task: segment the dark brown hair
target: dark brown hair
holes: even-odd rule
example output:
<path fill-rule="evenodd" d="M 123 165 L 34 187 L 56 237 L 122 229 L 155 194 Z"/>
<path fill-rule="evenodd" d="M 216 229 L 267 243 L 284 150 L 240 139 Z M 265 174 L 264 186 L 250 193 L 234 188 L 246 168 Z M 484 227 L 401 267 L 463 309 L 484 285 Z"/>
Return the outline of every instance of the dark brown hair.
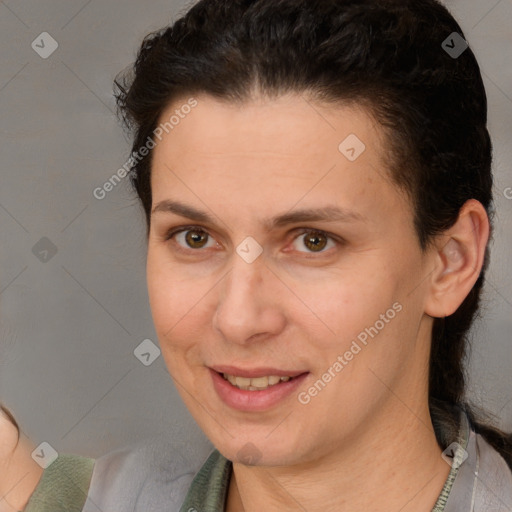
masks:
<path fill-rule="evenodd" d="M 388 136 L 389 150 L 386 156 L 391 179 L 409 194 L 415 211 L 414 224 L 420 245 L 424 251 L 434 238 L 455 223 L 462 205 L 469 199 L 478 199 L 486 209 L 492 224 L 492 148 L 487 126 L 487 101 L 479 66 L 470 47 L 456 57 L 443 49 L 442 44 L 453 32 L 465 37 L 460 27 L 445 7 L 436 0 L 200 0 L 172 25 L 150 34 L 144 39 L 133 68 L 116 79 L 116 97 L 120 114 L 134 133 L 132 152 L 137 153 L 153 135 L 163 111 L 172 100 L 189 95 L 205 93 L 223 101 L 242 103 L 250 99 L 255 90 L 270 97 L 293 91 L 322 102 L 355 103 L 365 106 L 383 127 Z M 457 421 L 450 412 L 455 404 L 466 410 L 475 430 L 483 435 L 505 458 L 512 468 L 512 436 L 477 421 L 476 416 L 465 402 L 464 362 L 468 343 L 468 331 L 479 310 L 479 300 L 490 255 L 487 247 L 483 269 L 474 287 L 454 315 L 434 319 L 430 364 L 429 403 L 434 423 Z M 131 181 L 145 211 L 149 232 L 151 201 L 151 151 L 148 156 L 133 162 Z"/>

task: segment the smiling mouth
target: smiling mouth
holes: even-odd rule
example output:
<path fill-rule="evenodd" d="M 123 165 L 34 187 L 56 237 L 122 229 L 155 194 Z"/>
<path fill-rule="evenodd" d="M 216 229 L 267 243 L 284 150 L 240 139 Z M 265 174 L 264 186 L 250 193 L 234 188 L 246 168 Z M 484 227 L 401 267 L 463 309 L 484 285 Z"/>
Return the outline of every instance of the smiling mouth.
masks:
<path fill-rule="evenodd" d="M 261 391 L 277 385 L 283 382 L 287 382 L 294 379 L 299 376 L 273 376 L 275 375 L 252 378 L 242 377 L 231 375 L 224 373 L 216 372 L 232 385 L 242 390 L 257 391 Z"/>

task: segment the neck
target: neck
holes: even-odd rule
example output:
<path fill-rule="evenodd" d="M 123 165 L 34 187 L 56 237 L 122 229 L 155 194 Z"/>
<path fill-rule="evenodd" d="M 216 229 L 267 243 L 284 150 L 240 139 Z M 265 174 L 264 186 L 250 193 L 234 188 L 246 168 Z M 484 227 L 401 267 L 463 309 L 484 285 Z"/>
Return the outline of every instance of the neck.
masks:
<path fill-rule="evenodd" d="M 325 455 L 294 466 L 277 466 L 273 467 L 234 465 L 228 493 L 227 512 L 242 512 L 304 510 L 310 512 L 332 510 L 343 512 L 363 511 L 396 512 L 431 512 L 450 471 L 450 467 L 441 457 L 441 450 L 437 443 L 427 405 L 412 414 L 404 403 L 391 396 L 387 407 L 382 407 L 380 413 L 372 418 L 371 424 L 363 427 L 349 439 L 344 439 L 343 446 Z"/>

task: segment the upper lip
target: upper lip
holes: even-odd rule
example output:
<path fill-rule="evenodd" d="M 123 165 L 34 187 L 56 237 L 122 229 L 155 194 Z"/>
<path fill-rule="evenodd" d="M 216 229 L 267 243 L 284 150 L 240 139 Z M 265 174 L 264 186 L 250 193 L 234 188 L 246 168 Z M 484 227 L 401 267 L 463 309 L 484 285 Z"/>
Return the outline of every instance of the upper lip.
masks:
<path fill-rule="evenodd" d="M 308 372 L 307 371 L 285 370 L 268 367 L 246 368 L 245 369 L 227 365 L 209 367 L 220 374 L 225 373 L 229 375 L 240 376 L 238 377 L 254 378 L 266 376 L 287 376 L 294 377 Z"/>

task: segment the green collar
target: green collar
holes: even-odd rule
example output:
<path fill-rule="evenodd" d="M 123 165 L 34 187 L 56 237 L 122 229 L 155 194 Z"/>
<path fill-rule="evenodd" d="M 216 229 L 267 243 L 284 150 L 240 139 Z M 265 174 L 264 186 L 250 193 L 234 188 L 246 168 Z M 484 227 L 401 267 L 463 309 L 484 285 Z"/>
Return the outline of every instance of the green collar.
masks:
<path fill-rule="evenodd" d="M 38 485 L 23 512 L 55 512 L 59 511 L 74 512 L 81 512 L 86 500 L 94 466 L 94 459 L 72 455 L 60 455 L 44 472 Z"/>

